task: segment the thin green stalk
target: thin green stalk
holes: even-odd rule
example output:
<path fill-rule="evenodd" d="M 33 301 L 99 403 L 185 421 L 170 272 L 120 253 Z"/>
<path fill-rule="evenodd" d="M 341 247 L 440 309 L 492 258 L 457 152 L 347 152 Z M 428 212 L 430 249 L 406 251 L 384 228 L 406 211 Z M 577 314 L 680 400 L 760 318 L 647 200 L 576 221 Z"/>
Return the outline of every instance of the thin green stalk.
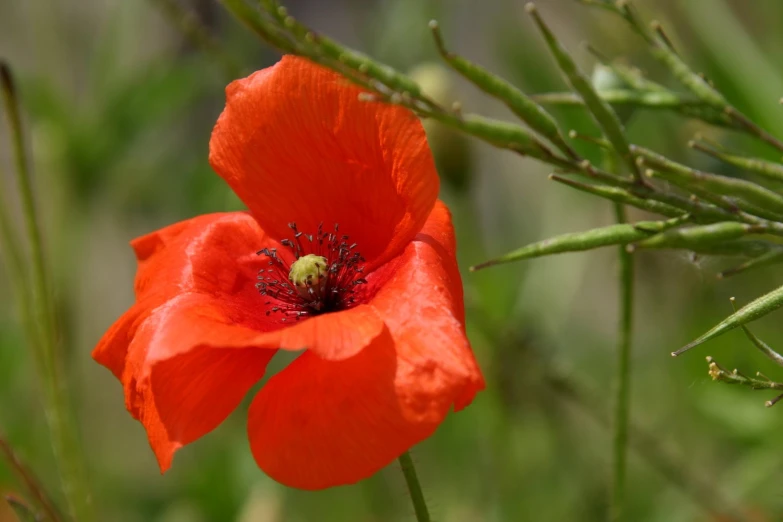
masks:
<path fill-rule="evenodd" d="M 621 246 L 618 250 L 620 266 L 619 274 L 620 286 L 620 311 L 619 334 L 617 348 L 617 359 L 614 422 L 613 453 L 612 502 L 612 520 L 618 521 L 622 519 L 625 487 L 630 396 L 630 358 L 632 335 L 634 266 L 633 261 L 633 255 Z M 626 222 L 625 206 L 615 203 L 615 211 L 617 223 L 622 223 Z"/>
<path fill-rule="evenodd" d="M 0 208 L 0 247 L 4 264 L 13 293 L 17 300 L 18 311 L 26 336 L 30 339 L 36 338 L 36 332 L 31 305 L 27 291 L 27 281 L 28 275 L 25 270 L 24 251 L 11 223 L 10 215 L 6 210 L 11 208 L 7 200 L 2 200 Z M 50 522 L 58 522 L 62 520 L 57 511 L 54 504 L 35 478 L 20 461 L 4 438 L 0 435 L 0 452 L 5 458 L 10 468 L 15 470 L 20 480 L 27 487 L 28 491 L 37 501 L 39 506 L 45 511 Z M 32 349 L 36 367 L 43 368 L 43 359 L 40 350 Z M 14 507 L 13 499 L 6 498 L 9 504 Z"/>
<path fill-rule="evenodd" d="M 93 518 L 82 455 L 75 424 L 69 405 L 69 396 L 57 348 L 58 338 L 52 295 L 46 271 L 40 229 L 37 219 L 31 176 L 26 159 L 18 101 L 10 68 L 4 63 L 0 63 L 0 85 L 15 158 L 17 186 L 19 192 L 23 217 L 30 253 L 32 302 L 30 308 L 31 326 L 29 340 L 32 350 L 40 352 L 36 359 L 44 395 L 44 404 L 55 456 L 57 460 L 63 489 L 72 518 L 80 522 L 91 522 Z M 21 301 L 26 296 L 17 296 Z"/>
<path fill-rule="evenodd" d="M 421 487 L 417 475 L 413 461 L 408 451 L 406 451 L 398 459 L 404 476 L 406 481 L 407 485 L 415 511 L 417 522 L 430 522 L 431 520 Z"/>
<path fill-rule="evenodd" d="M 619 324 L 617 344 L 615 388 L 614 404 L 611 489 L 610 508 L 610 520 L 617 522 L 623 519 L 626 476 L 629 421 L 631 375 L 630 361 L 633 319 L 634 269 L 634 261 L 632 253 L 622 245 L 618 248 L 619 270 Z M 627 223 L 626 206 L 620 203 L 614 203 L 615 220 L 617 224 Z M 616 171 L 617 167 L 614 154 L 609 151 L 606 155 L 607 170 Z"/>
<path fill-rule="evenodd" d="M 29 309 L 29 304 L 27 301 L 27 295 L 25 291 L 25 280 L 26 276 L 24 268 L 24 259 L 22 247 L 14 231 L 9 214 L 5 210 L 10 208 L 6 201 L 2 201 L 0 209 L 0 250 L 2 253 L 9 280 L 19 300 L 20 313 L 23 318 L 27 316 Z"/>

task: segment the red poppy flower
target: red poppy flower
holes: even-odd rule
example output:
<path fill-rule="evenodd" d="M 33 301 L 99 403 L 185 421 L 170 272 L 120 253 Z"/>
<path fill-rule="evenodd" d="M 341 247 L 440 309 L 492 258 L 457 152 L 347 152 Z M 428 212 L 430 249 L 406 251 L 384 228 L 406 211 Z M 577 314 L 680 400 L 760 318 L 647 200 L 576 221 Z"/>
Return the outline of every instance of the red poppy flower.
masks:
<path fill-rule="evenodd" d="M 104 335 L 92 355 L 123 383 L 127 409 L 145 428 L 162 472 L 169 468 L 175 451 L 217 427 L 261 378 L 276 350 L 304 350 L 293 362 L 266 382 L 250 406 L 248 432 L 252 452 L 260 468 L 280 483 L 313 490 L 357 481 L 384 467 L 411 446 L 431 435 L 450 409 L 465 408 L 484 384 L 464 331 L 463 293 L 455 259 L 455 241 L 449 211 L 437 198 L 438 179 L 422 127 L 414 115 L 405 109 L 358 100 L 360 91 L 339 76 L 304 59 L 285 57 L 277 64 L 227 86 L 227 104 L 214 129 L 210 144 L 210 163 L 245 203 L 250 211 L 202 215 L 143 236 L 131 242 L 138 260 L 134 304 Z"/>

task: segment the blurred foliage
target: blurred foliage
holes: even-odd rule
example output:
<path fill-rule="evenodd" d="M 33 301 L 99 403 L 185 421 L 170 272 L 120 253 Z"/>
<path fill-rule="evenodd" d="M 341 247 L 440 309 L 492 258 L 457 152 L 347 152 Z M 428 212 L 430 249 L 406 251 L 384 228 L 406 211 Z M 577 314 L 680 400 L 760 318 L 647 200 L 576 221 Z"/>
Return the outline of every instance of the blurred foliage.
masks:
<path fill-rule="evenodd" d="M 66 317 L 64 345 L 72 347 L 68 369 L 75 389 L 100 520 L 160 522 L 413 520 L 400 471 L 394 465 L 360 484 L 315 493 L 287 490 L 268 479 L 255 466 L 246 441 L 243 406 L 220 427 L 178 454 L 172 470 L 161 478 L 141 426 L 125 412 L 120 385 L 88 356 L 102 332 L 132 303 L 133 255 L 126 242 L 142 233 L 200 213 L 240 208 L 240 203 L 207 165 L 208 136 L 222 107 L 226 69 L 211 55 L 196 50 L 152 0 L 144 2 L 29 2 L 0 3 L 0 54 L 16 68 L 25 109 L 58 305 Z M 611 438 L 607 426 L 614 361 L 616 306 L 616 255 L 608 249 L 464 273 L 470 337 L 489 384 L 471 407 L 447 419 L 436 435 L 412 451 L 434 518 L 447 521 L 605 520 Z M 703 357 L 711 354 L 728 368 L 763 368 L 764 357 L 736 330 L 675 361 L 668 354 L 713 326 L 730 312 L 729 296 L 743 304 L 783 282 L 780 268 L 773 266 L 718 282 L 715 274 L 737 262 L 668 252 L 644 252 L 637 255 L 637 300 L 628 521 L 779 520 L 783 512 L 780 410 L 764 408 L 762 393 L 711 383 Z M 404 71 L 438 59 L 426 22 L 437 17 L 452 50 L 512 81 L 526 92 L 564 91 L 565 87 L 519 1 L 447 2 L 441 0 L 335 1 L 287 1 L 292 12 L 311 25 Z M 611 223 L 611 205 L 547 180 L 548 168 L 469 139 L 451 151 L 434 143 L 439 164 L 460 173 L 456 184 L 444 183 L 441 195 L 454 211 L 463 269 L 541 238 Z M 783 33 L 779 31 L 783 2 L 638 0 L 639 10 L 664 22 L 678 52 L 705 72 L 733 104 L 777 135 L 783 135 L 783 109 L 773 106 L 783 94 Z M 56 479 L 36 382 L 11 300 L 0 298 L 0 430 L 53 493 Z M 665 85 L 672 83 L 622 22 L 567 0 L 547 0 L 538 7 L 586 71 L 595 61 L 577 46 L 584 39 L 610 57 L 622 56 Z M 730 174 L 730 168 L 685 146 L 697 131 L 729 148 L 779 160 L 770 150 L 740 135 L 658 112 L 635 111 L 626 123 L 631 141 L 705 170 Z M 182 1 L 246 73 L 266 66 L 278 59 L 210 0 Z M 511 121 L 512 113 L 453 74 L 448 91 L 467 109 Z M 594 135 L 593 123 L 580 108 L 554 110 L 564 128 Z M 781 340 L 779 319 L 770 317 L 753 325 L 753 332 L 773 345 Z M 0 131 L 0 167 L 9 173 L 11 159 L 5 130 Z M 0 465 L 0 491 L 19 491 L 11 471 Z M 577 151 L 598 163 L 596 148 L 577 144 Z M 0 278 L 0 296 L 8 296 L 9 282 Z M 0 521 L 14 519 L 2 506 Z M 564 377 L 579 387 L 563 388 Z"/>

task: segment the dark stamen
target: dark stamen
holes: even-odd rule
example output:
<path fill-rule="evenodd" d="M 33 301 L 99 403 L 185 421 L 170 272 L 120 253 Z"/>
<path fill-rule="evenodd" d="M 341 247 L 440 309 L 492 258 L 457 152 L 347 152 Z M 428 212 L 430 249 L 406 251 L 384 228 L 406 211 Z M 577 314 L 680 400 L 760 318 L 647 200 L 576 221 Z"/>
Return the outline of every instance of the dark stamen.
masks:
<path fill-rule="evenodd" d="M 291 265 L 280 257 L 276 249 L 263 248 L 256 253 L 269 258 L 268 268 L 259 270 L 257 287 L 261 295 L 269 297 L 265 304 L 270 307 L 265 311 L 265 315 L 280 314 L 283 322 L 290 318 L 297 320 L 302 317 L 350 308 L 356 304 L 358 287 L 368 283 L 362 276 L 365 259 L 355 250 L 357 243 L 348 244 L 349 235 L 337 235 L 340 225 L 334 224 L 334 233 L 323 231 L 323 223 L 320 223 L 315 234 L 305 234 L 299 231 L 295 222 L 287 224 L 293 232 L 293 239 L 283 239 L 280 244 L 291 251 L 295 260 L 310 254 L 326 258 L 326 266 L 321 275 L 314 279 L 309 278 L 297 286 L 288 282 Z M 305 244 L 299 239 L 303 236 L 308 240 Z"/>

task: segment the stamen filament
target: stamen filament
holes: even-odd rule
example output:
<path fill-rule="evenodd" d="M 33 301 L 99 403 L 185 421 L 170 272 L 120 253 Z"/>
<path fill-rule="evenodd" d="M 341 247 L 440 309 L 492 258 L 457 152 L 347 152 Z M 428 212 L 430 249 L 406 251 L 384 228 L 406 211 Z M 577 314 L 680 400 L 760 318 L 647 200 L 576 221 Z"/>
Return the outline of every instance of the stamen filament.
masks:
<path fill-rule="evenodd" d="M 305 234 L 298 230 L 296 223 L 292 222 L 288 224 L 294 233 L 293 240 L 287 238 L 280 241 L 281 245 L 292 252 L 294 260 L 290 265 L 280 256 L 275 248 L 264 248 L 256 253 L 269 259 L 268 268 L 259 270 L 257 288 L 261 294 L 268 297 L 266 315 L 282 314 L 281 322 L 292 316 L 296 320 L 303 317 L 350 308 L 356 304 L 358 287 L 368 282 L 363 276 L 365 259 L 356 250 L 358 243 L 348 244 L 349 235 L 338 235 L 340 225 L 334 224 L 334 233 L 323 231 L 323 222 L 319 224 L 316 234 Z M 302 266 L 312 271 L 301 273 Z M 297 263 L 305 263 L 294 270 Z M 321 268 L 320 263 L 325 263 L 325 267 Z M 301 240 L 302 235 L 307 241 Z"/>

